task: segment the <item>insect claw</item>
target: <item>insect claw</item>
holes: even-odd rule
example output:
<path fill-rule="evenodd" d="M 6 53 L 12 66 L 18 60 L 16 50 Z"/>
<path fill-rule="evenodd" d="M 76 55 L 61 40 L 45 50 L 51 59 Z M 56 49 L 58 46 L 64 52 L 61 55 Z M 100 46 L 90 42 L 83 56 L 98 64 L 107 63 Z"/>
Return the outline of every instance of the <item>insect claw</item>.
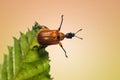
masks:
<path fill-rule="evenodd" d="M 66 58 L 69 58 L 67 57 L 69 56 L 65 55 Z"/>

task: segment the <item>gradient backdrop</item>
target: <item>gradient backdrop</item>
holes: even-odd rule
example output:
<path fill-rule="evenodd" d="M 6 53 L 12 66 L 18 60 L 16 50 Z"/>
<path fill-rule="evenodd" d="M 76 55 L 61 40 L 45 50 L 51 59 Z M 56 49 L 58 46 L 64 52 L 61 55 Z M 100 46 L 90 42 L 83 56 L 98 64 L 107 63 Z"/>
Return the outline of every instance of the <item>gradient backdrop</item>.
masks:
<path fill-rule="evenodd" d="M 15 36 L 15 37 L 19 37 L 19 32 L 26 32 L 29 27 L 30 29 L 32 25 L 33 26 L 35 21 L 37 21 L 41 24 L 48 26 L 51 29 L 57 29 L 60 23 L 61 19 L 60 15 L 64 14 L 64 22 L 61 31 L 62 32 L 66 33 L 67 32 L 75 32 L 79 29 L 81 28 L 84 30 L 77 34 L 77 35 L 84 38 L 84 40 L 82 40 L 75 38 L 71 40 L 66 39 L 62 41 L 63 45 L 66 50 L 69 57 L 68 59 L 65 58 L 63 50 L 57 45 L 55 45 L 47 47 L 47 51 L 50 53 L 51 65 L 51 69 L 50 73 L 54 78 L 54 80 L 120 80 L 120 0 L 0 0 L 0 62 L 2 62 L 2 57 L 3 53 L 7 53 L 7 45 L 13 45 L 13 41 L 12 37 Z"/>

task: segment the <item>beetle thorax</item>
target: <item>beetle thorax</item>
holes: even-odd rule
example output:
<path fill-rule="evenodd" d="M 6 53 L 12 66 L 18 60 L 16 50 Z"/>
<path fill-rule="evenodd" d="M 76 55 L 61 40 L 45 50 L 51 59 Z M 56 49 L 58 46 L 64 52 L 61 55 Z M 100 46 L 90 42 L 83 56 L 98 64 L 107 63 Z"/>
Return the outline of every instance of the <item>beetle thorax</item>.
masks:
<path fill-rule="evenodd" d="M 60 41 L 64 39 L 65 35 L 63 33 L 59 32 L 58 34 Z"/>

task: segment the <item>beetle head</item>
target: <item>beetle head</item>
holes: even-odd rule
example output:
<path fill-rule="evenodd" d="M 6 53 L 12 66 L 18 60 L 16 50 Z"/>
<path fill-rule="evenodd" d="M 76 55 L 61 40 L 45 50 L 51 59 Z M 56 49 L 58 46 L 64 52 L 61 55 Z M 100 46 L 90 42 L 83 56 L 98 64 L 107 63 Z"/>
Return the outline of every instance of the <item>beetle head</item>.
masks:
<path fill-rule="evenodd" d="M 71 38 L 76 37 L 82 40 L 84 39 L 75 35 L 80 31 L 82 31 L 82 29 L 80 29 L 75 33 L 71 33 L 71 32 L 66 34 L 65 37 L 69 39 L 73 39 Z"/>

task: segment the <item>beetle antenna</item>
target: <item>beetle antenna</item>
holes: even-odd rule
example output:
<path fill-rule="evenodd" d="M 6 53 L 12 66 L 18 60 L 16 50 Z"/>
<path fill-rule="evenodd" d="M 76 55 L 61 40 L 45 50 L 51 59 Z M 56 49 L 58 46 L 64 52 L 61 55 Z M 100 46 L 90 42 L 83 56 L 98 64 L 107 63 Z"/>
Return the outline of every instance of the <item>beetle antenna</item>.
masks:
<path fill-rule="evenodd" d="M 75 37 L 77 38 L 83 40 L 83 38 L 76 36 Z"/>
<path fill-rule="evenodd" d="M 74 33 L 76 34 L 80 31 L 82 31 L 82 29 L 80 29 L 76 32 Z"/>
<path fill-rule="evenodd" d="M 63 16 L 65 15 L 61 15 L 61 21 L 60 25 L 58 29 L 60 31 L 63 21 Z"/>

